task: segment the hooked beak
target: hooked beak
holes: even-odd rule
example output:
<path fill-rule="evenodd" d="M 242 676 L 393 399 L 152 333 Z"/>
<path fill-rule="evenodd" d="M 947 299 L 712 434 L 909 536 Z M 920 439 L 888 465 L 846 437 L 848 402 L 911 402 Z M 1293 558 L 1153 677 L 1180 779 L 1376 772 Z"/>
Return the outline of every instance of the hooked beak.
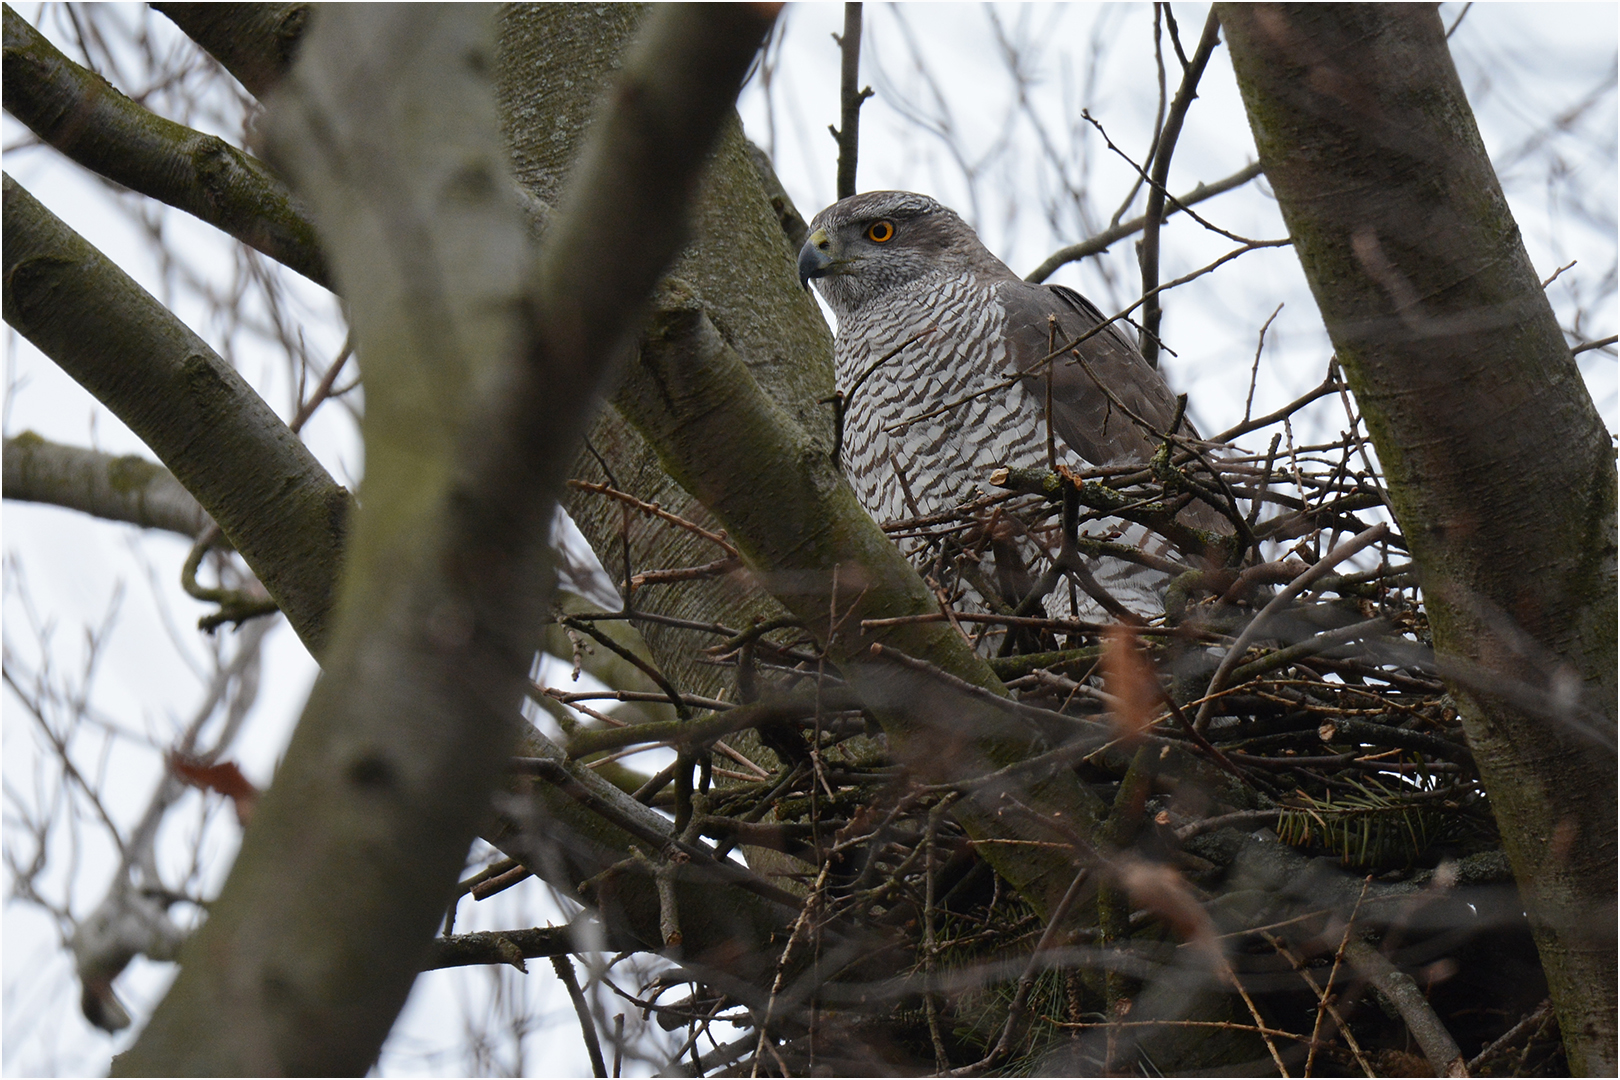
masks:
<path fill-rule="evenodd" d="M 817 229 L 807 238 L 798 258 L 798 267 L 801 286 L 808 290 L 810 279 L 824 276 L 830 272 L 835 262 L 831 250 L 831 241 L 825 229 Z"/>

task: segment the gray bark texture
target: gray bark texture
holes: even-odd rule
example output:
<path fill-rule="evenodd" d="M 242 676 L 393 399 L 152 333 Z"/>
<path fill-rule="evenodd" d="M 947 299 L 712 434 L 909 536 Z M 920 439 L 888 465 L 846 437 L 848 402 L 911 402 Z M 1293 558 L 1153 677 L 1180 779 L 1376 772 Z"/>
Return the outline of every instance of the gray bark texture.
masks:
<path fill-rule="evenodd" d="M 280 82 L 291 65 L 307 25 L 311 4 L 298 3 L 156 3 L 152 5 L 219 61 L 251 94 L 261 99 Z"/>
<path fill-rule="evenodd" d="M 1420 568 L 1438 656 L 1455 695 L 1535 932 L 1574 1075 L 1612 1075 L 1616 1068 L 1616 758 L 1616 473 L 1612 446 L 1545 296 L 1480 139 L 1434 7 L 1397 5 L 1221 5 L 1220 12 L 1259 152 L 1329 331 L 1382 460 L 1396 517 Z"/>
<path fill-rule="evenodd" d="M 312 654 L 321 659 L 335 589 L 350 499 L 288 427 L 225 361 L 161 304 L 6 175 L 4 179 L 4 319 L 123 420 L 213 515 L 227 538 L 266 587 Z"/>
<path fill-rule="evenodd" d="M 137 455 L 118 456 L 51 442 L 29 431 L 4 441 L 3 486 L 5 499 L 38 502 L 76 510 L 101 518 L 169 531 L 194 539 L 213 522 L 194 497 L 163 467 Z"/>

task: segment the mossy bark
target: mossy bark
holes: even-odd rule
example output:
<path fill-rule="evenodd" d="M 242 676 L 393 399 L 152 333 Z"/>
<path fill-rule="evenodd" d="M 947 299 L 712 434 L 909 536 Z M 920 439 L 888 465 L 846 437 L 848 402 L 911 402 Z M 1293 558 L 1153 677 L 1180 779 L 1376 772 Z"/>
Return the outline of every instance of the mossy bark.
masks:
<path fill-rule="evenodd" d="M 1611 442 L 1572 358 L 1483 147 L 1434 7 L 1395 5 L 1222 5 L 1220 11 L 1256 144 L 1333 342 L 1385 468 L 1393 510 L 1421 572 L 1438 657 L 1454 691 L 1535 930 L 1572 1065 L 1579 1076 L 1615 1071 L 1616 709 L 1616 473 Z"/>
<path fill-rule="evenodd" d="M 194 539 L 212 523 L 207 513 L 166 468 L 137 455 L 115 455 L 51 442 L 28 430 L 4 441 L 4 498 L 35 502 L 78 510 L 104 519 L 131 523 L 144 528 L 163 529 Z"/>
<path fill-rule="evenodd" d="M 763 390 L 680 281 L 667 281 L 652 325 L 618 399 L 620 409 L 654 447 L 665 467 L 726 526 L 750 570 L 790 612 L 803 622 L 884 727 L 893 754 L 925 782 L 975 781 L 951 813 L 977 841 L 986 860 L 1043 915 L 1052 910 L 1074 874 L 1066 831 L 1090 838 L 1104 809 L 1099 799 L 1066 770 L 1035 778 L 1005 774 L 985 782 L 986 775 L 1034 757 L 1039 745 L 1034 730 L 1013 715 L 904 661 L 913 657 L 990 695 L 1006 693 L 988 665 L 950 624 L 942 621 L 866 628 L 862 620 L 929 613 L 938 603 L 914 570 L 861 506 L 824 446 L 808 435 Z"/>
<path fill-rule="evenodd" d="M 4 89 L 6 110 L 33 130 L 40 138 L 80 164 L 128 188 L 184 210 L 324 286 L 329 284 L 326 266 L 310 224 L 285 187 L 257 159 L 220 139 L 159 116 L 124 95 L 99 75 L 72 62 L 7 5 L 4 10 Z"/>
<path fill-rule="evenodd" d="M 135 1046 L 115 1063 L 119 1073 L 348 1075 L 368 1069 L 408 993 L 473 839 L 519 740 L 518 711 L 552 583 L 549 537 L 557 497 L 586 422 L 576 403 L 593 401 L 645 314 L 647 294 L 679 249 L 688 192 L 774 12 L 744 7 L 662 9 L 625 63 L 629 84 L 586 154 L 541 251 L 531 254 L 508 180 L 493 102 L 494 9 L 476 5 L 355 6 L 322 10 L 267 124 L 273 156 L 310 200 L 349 308 L 367 385 L 367 469 L 324 667 L 273 784 L 259 802 L 228 880 L 183 955 L 182 971 Z"/>
<path fill-rule="evenodd" d="M 766 195 L 737 121 L 732 121 L 713 152 L 693 212 L 694 240 L 671 271 L 699 293 L 711 318 L 740 353 L 763 388 L 815 439 L 830 439 L 833 374 L 830 334 L 813 301 L 797 283 L 794 252 Z M 500 111 L 519 181 L 544 201 L 555 204 L 623 50 L 645 11 L 636 5 L 512 5 L 502 9 L 498 74 Z M 624 514 L 620 505 L 596 495 L 573 492 L 566 505 L 611 575 L 622 577 L 626 534 L 632 571 L 706 564 L 719 556 L 713 546 L 685 532 Z M 614 408 L 598 416 L 573 475 L 596 482 L 613 481 L 620 489 L 710 527 L 715 519 L 667 474 L 645 442 Z M 650 588 L 632 597 L 633 606 L 654 613 L 745 628 L 755 616 L 776 617 L 783 609 L 740 574 L 720 580 Z M 642 628 L 656 662 L 678 686 L 713 697 L 725 693 L 731 680 L 726 670 L 702 663 L 691 633 L 648 624 Z"/>
<path fill-rule="evenodd" d="M 164 14 L 231 72 L 251 94 L 262 99 L 282 79 L 294 58 L 308 22 L 310 3 L 155 3 L 151 6 Z"/>

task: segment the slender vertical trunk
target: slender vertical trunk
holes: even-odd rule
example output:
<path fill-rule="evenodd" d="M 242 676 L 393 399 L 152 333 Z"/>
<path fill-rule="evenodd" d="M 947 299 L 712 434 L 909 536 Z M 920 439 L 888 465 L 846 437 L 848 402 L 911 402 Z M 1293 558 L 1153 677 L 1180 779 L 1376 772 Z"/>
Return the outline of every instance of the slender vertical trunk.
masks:
<path fill-rule="evenodd" d="M 1616 1068 L 1615 924 L 1616 474 L 1611 441 L 1577 370 L 1483 147 L 1434 7 L 1398 5 L 1222 5 L 1220 11 L 1256 143 L 1339 357 L 1365 415 L 1388 479 L 1392 508 L 1422 575 L 1438 655 L 1457 700 L 1531 918 L 1575 1075 L 1612 1075 Z"/>

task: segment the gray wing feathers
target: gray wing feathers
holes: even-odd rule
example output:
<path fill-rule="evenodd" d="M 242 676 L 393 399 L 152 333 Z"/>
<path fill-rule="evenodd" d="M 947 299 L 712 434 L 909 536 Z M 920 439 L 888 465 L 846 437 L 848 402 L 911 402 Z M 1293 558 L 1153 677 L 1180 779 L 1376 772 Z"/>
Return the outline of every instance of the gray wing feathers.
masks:
<path fill-rule="evenodd" d="M 1157 440 L 1120 408 L 1120 404 L 1162 432 L 1174 417 L 1177 400 L 1156 370 L 1150 367 L 1114 323 L 1085 340 L 1074 350 L 1051 361 L 1052 426 L 1068 446 L 1092 464 L 1099 465 L 1125 460 L 1145 461 L 1157 447 Z M 1067 288 L 1014 281 L 1001 285 L 1001 295 L 1007 310 L 1009 361 L 1020 371 L 1029 371 L 1025 386 L 1038 402 L 1046 399 L 1046 366 L 1041 363 L 1055 343 L 1059 348 L 1104 323 L 1103 315 L 1081 295 Z M 1049 330 L 1049 316 L 1056 320 Z"/>

